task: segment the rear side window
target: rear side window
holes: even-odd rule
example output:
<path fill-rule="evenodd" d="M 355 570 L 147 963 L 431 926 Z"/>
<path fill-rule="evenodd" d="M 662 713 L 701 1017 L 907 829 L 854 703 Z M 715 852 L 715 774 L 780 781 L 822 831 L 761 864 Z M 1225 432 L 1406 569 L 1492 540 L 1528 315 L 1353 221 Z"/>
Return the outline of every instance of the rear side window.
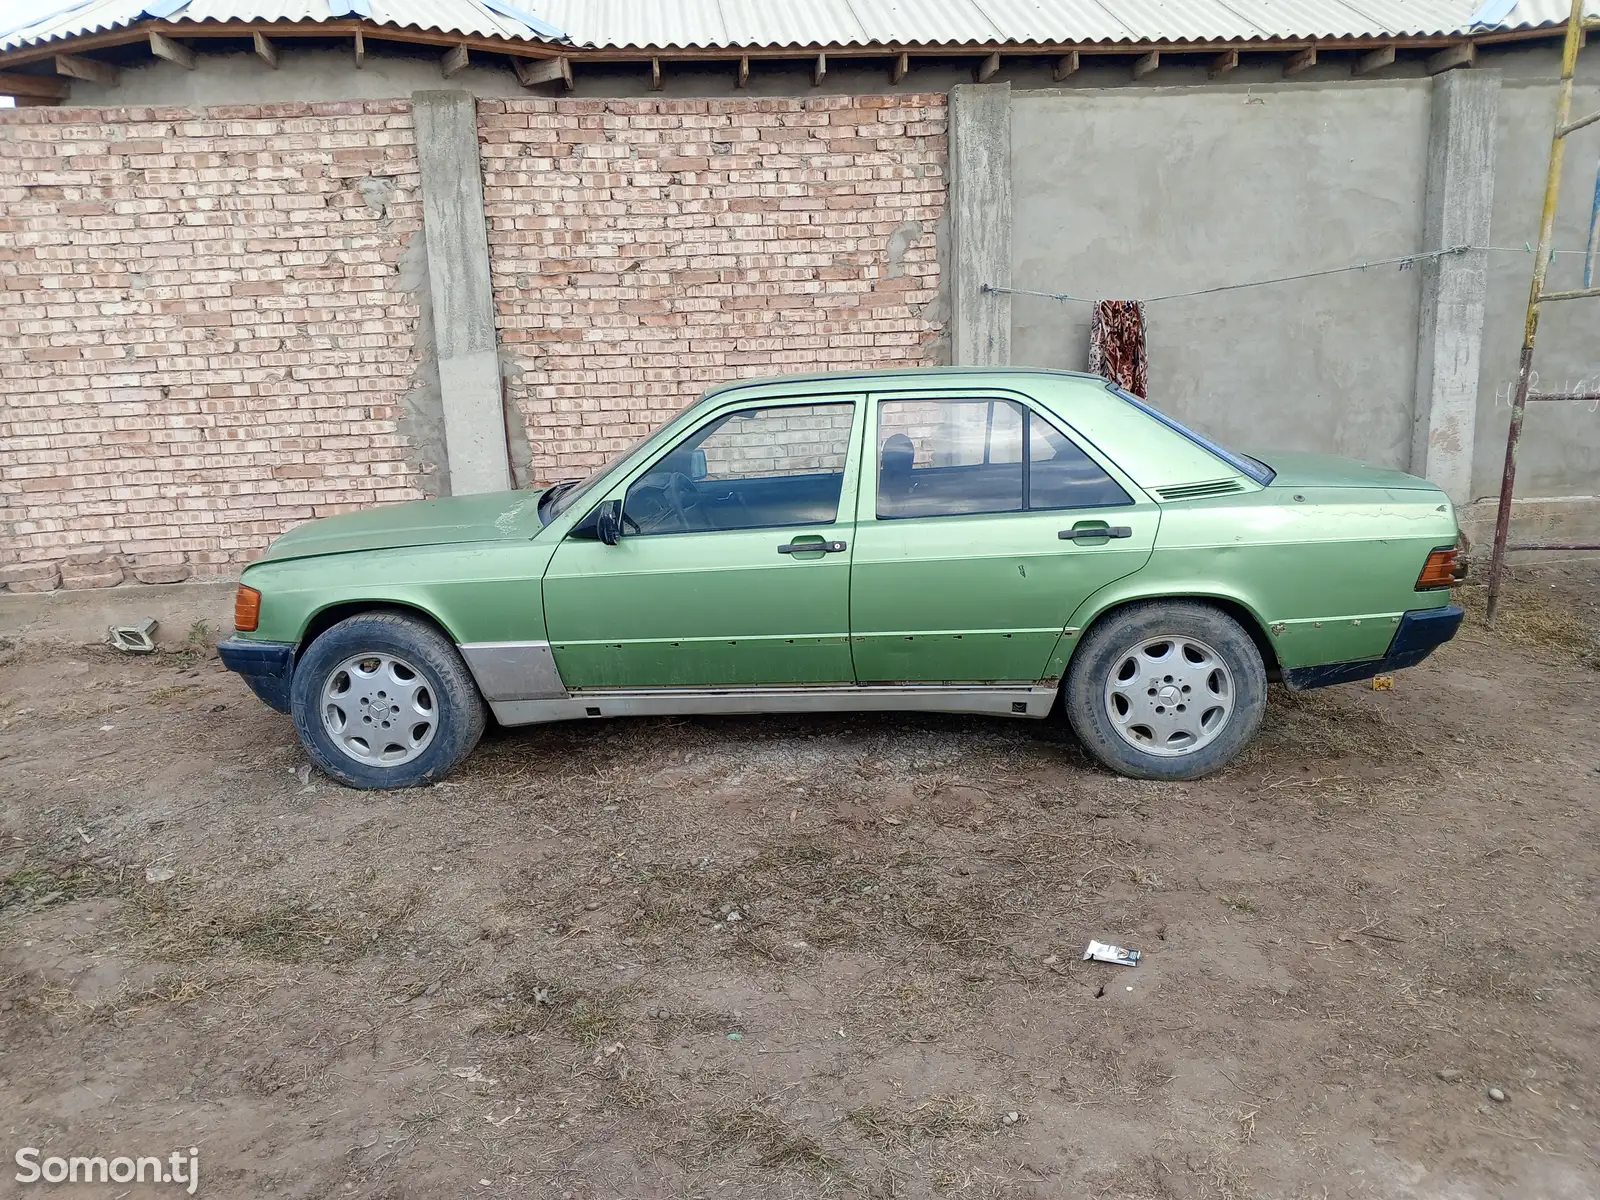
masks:
<path fill-rule="evenodd" d="M 1055 425 L 1015 401 L 996 399 L 916 400 L 880 401 L 876 442 L 878 465 L 876 515 L 883 519 L 1120 506 L 1133 503 L 1125 491 Z"/>

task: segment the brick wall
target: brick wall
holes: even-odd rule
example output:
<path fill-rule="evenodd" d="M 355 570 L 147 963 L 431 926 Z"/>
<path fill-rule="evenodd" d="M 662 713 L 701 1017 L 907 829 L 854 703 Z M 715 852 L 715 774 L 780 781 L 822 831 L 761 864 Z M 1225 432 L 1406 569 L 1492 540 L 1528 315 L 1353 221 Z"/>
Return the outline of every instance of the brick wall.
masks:
<path fill-rule="evenodd" d="M 933 361 L 940 325 L 929 308 L 939 285 L 934 232 L 945 198 L 945 97 L 940 94 L 769 99 L 519 100 L 479 102 L 489 239 L 502 348 L 519 367 L 508 392 L 526 419 L 535 479 L 583 474 L 720 381 L 762 374 L 919 365 Z"/>
<path fill-rule="evenodd" d="M 0 583 L 22 590 L 115 583 L 126 574 L 149 582 L 231 572 L 287 527 L 316 514 L 421 495 L 396 422 L 399 399 L 416 369 L 415 298 L 397 290 L 396 264 L 403 242 L 421 226 L 409 103 L 394 101 L 236 107 L 0 110 L 0 570 Z"/>

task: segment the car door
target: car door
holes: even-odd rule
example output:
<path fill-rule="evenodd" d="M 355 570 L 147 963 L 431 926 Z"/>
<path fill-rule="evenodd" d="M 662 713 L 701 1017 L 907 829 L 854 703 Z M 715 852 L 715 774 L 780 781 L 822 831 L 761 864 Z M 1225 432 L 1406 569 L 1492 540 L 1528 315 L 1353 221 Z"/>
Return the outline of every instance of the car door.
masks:
<path fill-rule="evenodd" d="M 595 520 L 580 521 L 556 551 L 544 579 L 545 619 L 555 661 L 567 688 L 679 689 L 852 683 L 853 671 L 848 638 L 849 569 L 865 401 L 855 395 L 735 402 L 711 415 L 666 452 L 629 475 L 598 502 L 622 501 L 622 534 L 614 546 L 595 539 Z"/>
<path fill-rule="evenodd" d="M 857 682 L 1033 683 L 1043 679 L 1068 617 L 1088 594 L 1142 567 L 1153 547 L 1160 510 L 1129 478 L 1058 420 L 1021 395 L 944 390 L 934 393 L 872 396 L 857 512 L 851 586 L 851 631 Z"/>

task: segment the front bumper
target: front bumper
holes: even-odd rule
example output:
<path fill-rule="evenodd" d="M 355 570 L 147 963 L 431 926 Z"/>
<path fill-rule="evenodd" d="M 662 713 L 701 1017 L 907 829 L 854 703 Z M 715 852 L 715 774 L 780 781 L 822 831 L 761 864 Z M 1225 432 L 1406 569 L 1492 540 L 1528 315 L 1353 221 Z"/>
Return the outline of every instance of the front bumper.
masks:
<path fill-rule="evenodd" d="M 288 713 L 290 709 L 290 687 L 293 671 L 295 648 L 294 644 L 234 638 L 219 643 L 218 654 L 224 665 L 241 676 L 260 700 L 280 712 Z"/>
<path fill-rule="evenodd" d="M 1463 609 L 1455 604 L 1451 606 L 1409 611 L 1403 614 L 1385 655 L 1381 658 L 1286 669 L 1281 673 L 1284 681 L 1291 689 L 1302 690 L 1367 679 L 1379 674 L 1415 666 L 1429 656 L 1433 650 L 1454 637 L 1463 618 Z"/>

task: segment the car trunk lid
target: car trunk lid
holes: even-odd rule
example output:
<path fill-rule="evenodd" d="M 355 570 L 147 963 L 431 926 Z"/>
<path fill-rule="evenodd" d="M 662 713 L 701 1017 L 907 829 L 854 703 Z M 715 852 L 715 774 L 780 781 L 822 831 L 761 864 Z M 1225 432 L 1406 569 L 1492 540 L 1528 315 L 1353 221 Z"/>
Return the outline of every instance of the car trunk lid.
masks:
<path fill-rule="evenodd" d="M 1272 468 L 1276 474 L 1270 486 L 1281 488 L 1305 488 L 1338 487 L 1401 490 L 1438 491 L 1436 484 L 1396 469 L 1376 466 L 1333 455 L 1296 452 L 1253 453 L 1254 458 Z"/>

